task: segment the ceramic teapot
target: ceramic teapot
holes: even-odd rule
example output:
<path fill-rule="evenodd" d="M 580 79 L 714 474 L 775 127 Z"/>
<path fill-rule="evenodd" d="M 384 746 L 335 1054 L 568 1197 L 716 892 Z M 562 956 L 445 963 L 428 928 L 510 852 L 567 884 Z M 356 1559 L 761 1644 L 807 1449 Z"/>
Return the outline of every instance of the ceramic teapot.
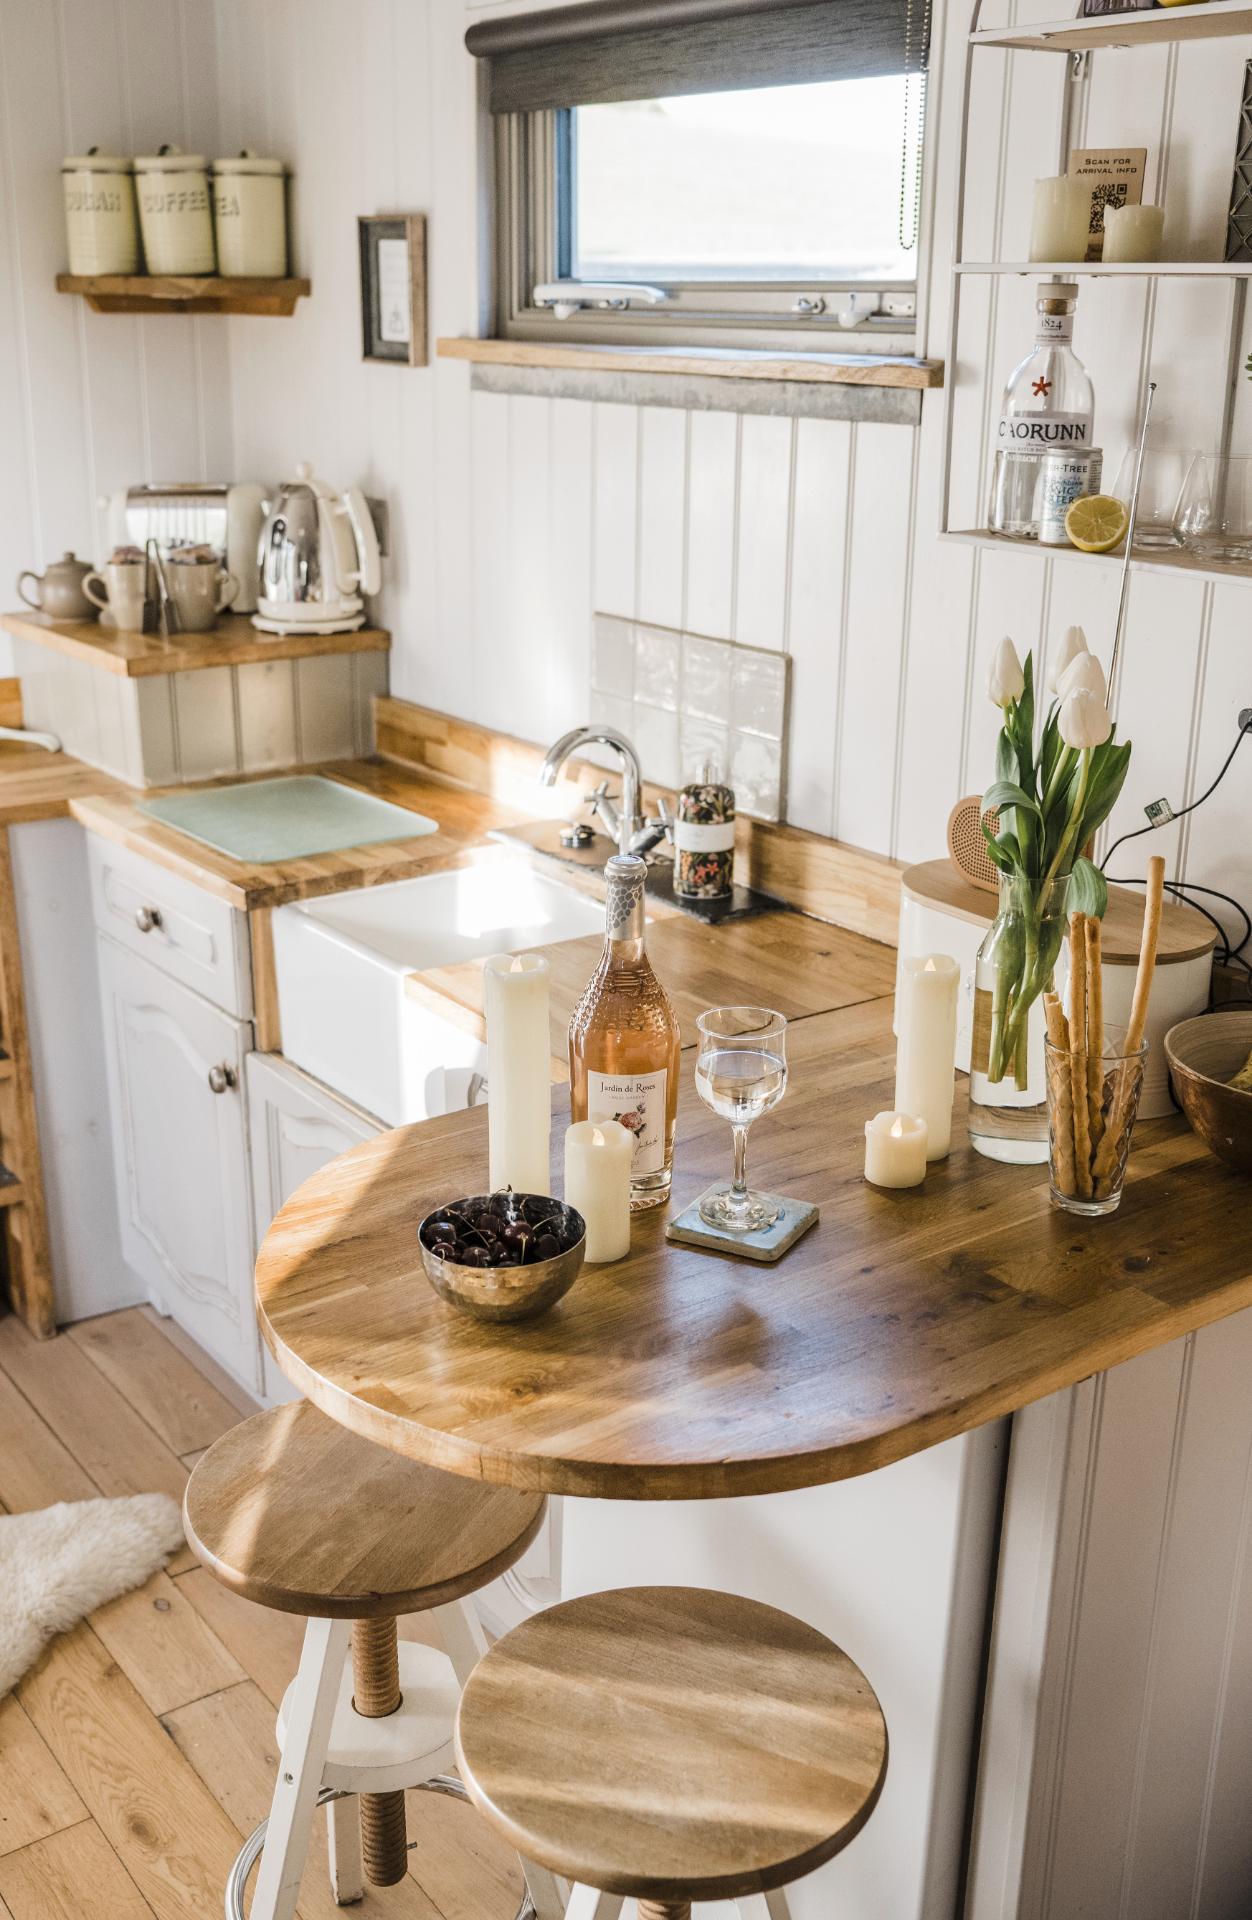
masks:
<path fill-rule="evenodd" d="M 18 575 L 16 589 L 21 599 L 30 607 L 58 620 L 95 620 L 98 609 L 83 591 L 83 582 L 92 571 L 90 563 L 79 560 L 72 551 L 66 551 L 61 559 L 49 564 L 41 576 L 27 570 Z M 23 584 L 27 580 L 34 582 L 35 598 L 25 591 Z"/>

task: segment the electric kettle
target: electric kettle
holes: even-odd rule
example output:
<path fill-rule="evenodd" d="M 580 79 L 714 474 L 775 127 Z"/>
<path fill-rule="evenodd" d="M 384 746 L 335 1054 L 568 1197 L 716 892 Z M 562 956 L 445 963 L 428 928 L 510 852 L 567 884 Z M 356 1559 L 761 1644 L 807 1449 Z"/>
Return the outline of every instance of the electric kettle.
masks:
<path fill-rule="evenodd" d="M 377 593 L 381 582 L 380 549 L 368 505 L 359 487 L 337 492 L 315 477 L 311 464 L 300 463 L 294 480 L 282 486 L 264 521 L 259 541 L 260 594 L 252 623 L 259 629 L 277 634 L 350 632 L 365 623 L 363 595 Z"/>

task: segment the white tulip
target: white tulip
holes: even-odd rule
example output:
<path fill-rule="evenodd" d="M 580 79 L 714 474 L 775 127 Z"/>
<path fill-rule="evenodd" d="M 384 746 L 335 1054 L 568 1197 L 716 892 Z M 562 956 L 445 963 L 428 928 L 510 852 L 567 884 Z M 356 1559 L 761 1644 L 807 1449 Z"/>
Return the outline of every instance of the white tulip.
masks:
<path fill-rule="evenodd" d="M 1056 682 L 1055 690 L 1057 699 L 1063 703 L 1070 693 L 1081 688 L 1091 692 L 1104 705 L 1107 700 L 1107 687 L 1104 672 L 1097 658 L 1087 650 L 1076 655 Z"/>
<path fill-rule="evenodd" d="M 1089 652 L 1084 631 L 1081 626 L 1073 625 L 1068 628 L 1061 644 L 1058 656 L 1052 668 L 1049 679 L 1049 690 L 1058 697 L 1062 697 L 1060 683 L 1066 672 L 1076 659 Z"/>
<path fill-rule="evenodd" d="M 1011 639 L 1006 637 L 1000 643 L 993 658 L 988 677 L 987 690 L 992 703 L 1003 709 L 1021 698 L 1025 685 L 1024 673 L 1020 659 Z"/>
<path fill-rule="evenodd" d="M 1066 745 L 1078 750 L 1098 748 L 1109 738 L 1112 730 L 1112 721 L 1103 700 L 1087 687 L 1079 686 L 1066 695 L 1057 720 L 1059 732 Z"/>

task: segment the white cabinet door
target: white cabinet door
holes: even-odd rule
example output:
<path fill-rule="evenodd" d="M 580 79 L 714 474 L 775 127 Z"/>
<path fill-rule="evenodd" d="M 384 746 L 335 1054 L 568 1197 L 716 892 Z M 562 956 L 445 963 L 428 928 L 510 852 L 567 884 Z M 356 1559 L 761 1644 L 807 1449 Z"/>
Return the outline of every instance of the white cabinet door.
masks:
<path fill-rule="evenodd" d="M 128 1262 L 150 1287 L 153 1300 L 248 1387 L 260 1386 L 260 1351 L 253 1304 L 253 1232 L 248 1164 L 244 1062 L 251 1042 L 251 1026 L 222 1012 L 151 964 L 99 935 L 100 975 L 123 1246 Z"/>
<path fill-rule="evenodd" d="M 299 1185 L 340 1154 L 382 1130 L 381 1122 L 334 1094 L 279 1055 L 253 1053 L 246 1062 L 256 1245 L 260 1246 L 274 1216 Z M 265 1399 L 274 1402 L 299 1397 L 267 1352 L 263 1354 L 263 1383 Z"/>

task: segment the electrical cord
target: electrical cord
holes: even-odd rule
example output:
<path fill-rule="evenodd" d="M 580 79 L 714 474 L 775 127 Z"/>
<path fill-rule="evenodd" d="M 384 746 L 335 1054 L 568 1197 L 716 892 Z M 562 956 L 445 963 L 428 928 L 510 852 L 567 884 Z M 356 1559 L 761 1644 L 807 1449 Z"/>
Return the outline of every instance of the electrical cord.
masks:
<path fill-rule="evenodd" d="M 1185 818 L 1203 804 L 1211 796 L 1226 774 L 1246 734 L 1252 730 L 1252 719 L 1245 725 L 1241 715 L 1241 723 L 1234 743 L 1219 772 L 1207 790 L 1194 801 L 1174 814 L 1169 821 L 1150 822 L 1144 827 L 1133 830 L 1119 837 L 1107 851 L 1102 864 L 1107 869 L 1107 862 L 1118 849 L 1128 841 L 1159 830 L 1160 827 Z"/>

